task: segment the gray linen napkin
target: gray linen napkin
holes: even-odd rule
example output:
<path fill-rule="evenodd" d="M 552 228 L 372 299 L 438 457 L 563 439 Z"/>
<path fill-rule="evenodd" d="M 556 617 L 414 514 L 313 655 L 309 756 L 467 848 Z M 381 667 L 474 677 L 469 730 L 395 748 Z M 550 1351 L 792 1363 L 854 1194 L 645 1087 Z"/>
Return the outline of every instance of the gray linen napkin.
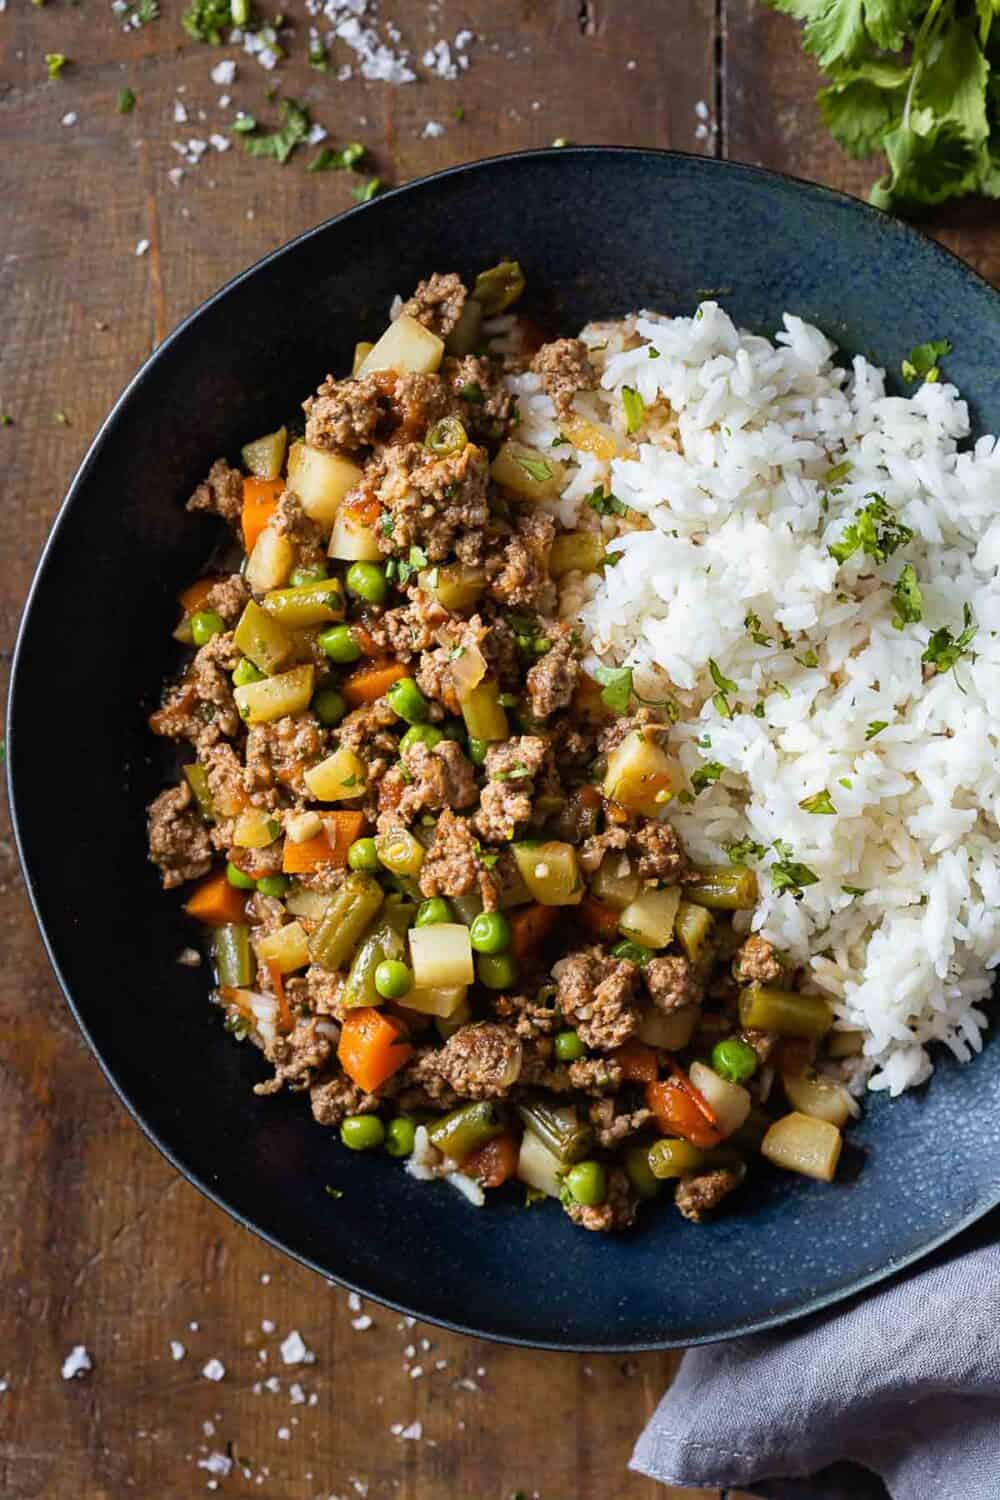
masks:
<path fill-rule="evenodd" d="M 662 1482 L 680 1486 L 739 1487 L 773 1500 L 875 1500 L 888 1494 L 895 1500 L 1000 1500 L 1000 1245 L 995 1244 L 1000 1222 L 994 1214 L 972 1234 L 910 1275 L 784 1330 L 692 1349 L 633 1452 L 631 1468 Z"/>

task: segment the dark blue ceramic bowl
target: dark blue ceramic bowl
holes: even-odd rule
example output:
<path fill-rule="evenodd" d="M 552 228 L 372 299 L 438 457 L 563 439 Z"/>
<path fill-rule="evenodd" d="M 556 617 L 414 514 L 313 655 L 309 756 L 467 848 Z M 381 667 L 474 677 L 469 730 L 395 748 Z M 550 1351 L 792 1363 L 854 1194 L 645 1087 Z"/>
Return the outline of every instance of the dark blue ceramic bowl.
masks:
<path fill-rule="evenodd" d="M 998 1055 L 995 1042 L 967 1069 L 942 1060 L 930 1085 L 894 1102 L 871 1099 L 839 1181 L 830 1187 L 764 1172 L 755 1191 L 712 1224 L 693 1227 L 666 1205 L 621 1239 L 579 1232 L 555 1207 L 524 1210 L 517 1194 L 477 1212 L 446 1187 L 415 1184 L 390 1159 L 353 1156 L 313 1122 L 303 1099 L 256 1099 L 250 1087 L 263 1071 L 255 1053 L 230 1041 L 206 1001 L 207 973 L 177 966 L 176 954 L 191 939 L 177 897 L 164 897 L 145 855 L 143 810 L 164 776 L 143 721 L 167 669 L 177 590 L 196 575 L 214 541 L 213 523 L 186 516 L 181 503 L 220 452 L 234 456 L 247 436 L 276 425 L 327 372 L 348 369 L 355 339 L 378 335 L 391 297 L 437 267 L 470 274 L 504 256 L 518 256 L 528 273 L 528 309 L 552 332 L 645 306 L 681 314 L 712 293 L 744 324 L 770 332 L 789 308 L 817 323 L 850 354 L 861 350 L 893 371 L 910 347 L 932 336 L 954 341 L 947 371 L 969 398 L 979 430 L 1000 430 L 1000 298 L 962 263 L 914 231 L 857 202 L 817 187 L 718 161 L 627 149 L 564 149 L 496 159 L 417 182 L 315 229 L 234 280 L 177 329 L 147 362 L 110 414 L 73 483 L 38 570 L 17 647 L 8 730 L 10 789 L 23 865 L 50 956 L 71 1006 L 110 1080 L 149 1136 L 179 1169 L 239 1220 L 318 1271 L 418 1316 L 488 1336 L 546 1347 L 631 1350 L 710 1340 L 787 1320 L 858 1290 L 925 1254 L 1000 1201 Z M 51 859 L 51 787 L 64 783 L 67 733 L 82 810 L 76 848 Z M 67 620 L 86 617 L 87 629 L 66 672 Z M 52 713 L 51 681 L 61 684 L 58 720 Z"/>

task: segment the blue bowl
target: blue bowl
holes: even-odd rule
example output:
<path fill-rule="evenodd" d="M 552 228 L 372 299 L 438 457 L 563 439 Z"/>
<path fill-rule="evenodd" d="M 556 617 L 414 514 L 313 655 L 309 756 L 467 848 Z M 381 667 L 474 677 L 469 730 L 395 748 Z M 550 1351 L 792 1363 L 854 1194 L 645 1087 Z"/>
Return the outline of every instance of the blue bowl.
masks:
<path fill-rule="evenodd" d="M 772 332 L 787 308 L 818 324 L 850 355 L 859 350 L 894 372 L 910 347 L 932 336 L 953 340 L 947 371 L 968 397 L 978 430 L 1000 430 L 1000 297 L 962 263 L 915 231 L 845 196 L 748 167 L 666 153 L 625 149 L 562 149 L 498 158 L 416 182 L 311 231 L 238 277 L 190 317 L 157 349 L 116 404 L 72 483 L 35 578 L 16 650 L 8 729 L 10 791 L 21 858 L 48 952 L 71 1007 L 110 1081 L 148 1135 L 186 1176 L 241 1222 L 319 1272 L 414 1315 L 484 1336 L 554 1348 L 633 1350 L 712 1340 L 779 1323 L 842 1298 L 925 1255 L 1000 1201 L 997 1044 L 962 1070 L 942 1056 L 931 1084 L 896 1101 L 870 1099 L 837 1184 L 825 1186 L 763 1170 L 755 1186 L 713 1223 L 693 1227 L 664 1204 L 624 1238 L 581 1233 L 554 1207 L 525 1210 L 514 1192 L 478 1212 L 445 1187 L 416 1184 L 392 1160 L 354 1156 L 312 1120 L 302 1098 L 257 1099 L 250 1090 L 263 1071 L 256 1053 L 229 1040 L 206 999 L 208 975 L 175 962 L 190 937 L 177 897 L 163 896 L 145 856 L 143 808 L 164 782 L 144 720 L 169 669 L 176 591 L 197 573 L 215 539 L 214 522 L 186 515 L 181 503 L 215 458 L 288 415 L 327 372 L 349 369 L 354 340 L 378 335 L 391 297 L 437 267 L 470 274 L 506 255 L 519 257 L 529 277 L 528 312 L 553 333 L 644 306 L 680 314 L 714 294 L 744 326 Z M 53 787 L 64 811 L 68 741 L 77 796 L 76 845 L 52 859 Z"/>

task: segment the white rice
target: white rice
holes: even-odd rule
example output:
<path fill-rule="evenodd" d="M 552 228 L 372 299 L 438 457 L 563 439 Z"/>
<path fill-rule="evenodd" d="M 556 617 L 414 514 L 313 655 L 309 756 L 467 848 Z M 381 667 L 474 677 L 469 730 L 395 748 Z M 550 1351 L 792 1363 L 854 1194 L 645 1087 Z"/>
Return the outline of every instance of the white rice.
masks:
<path fill-rule="evenodd" d="M 831 999 L 840 1027 L 862 1030 L 870 1087 L 897 1093 L 930 1075 L 929 1043 L 942 1042 L 963 1062 L 980 1049 L 991 970 L 1000 959 L 1000 848 L 997 835 L 1000 721 L 1000 452 L 992 436 L 958 447 L 969 435 L 968 411 L 956 388 L 943 382 L 921 384 L 908 399 L 886 395 L 884 373 L 859 356 L 848 371 L 832 363 L 835 347 L 819 330 L 788 314 L 774 342 L 740 331 L 718 305 L 706 301 L 691 319 L 649 315 L 583 330 L 601 374 L 601 391 L 576 396 L 575 410 L 615 431 L 621 456 L 605 462 L 562 445 L 555 412 L 534 375 L 514 376 L 522 417 L 519 439 L 579 461 L 556 512 L 570 524 L 584 496 L 602 481 L 652 525 L 609 542 L 622 561 L 587 579 L 572 574 L 563 607 L 580 621 L 595 664 L 633 666 L 635 689 L 647 699 L 675 698 L 681 714 L 668 744 L 687 777 L 709 762 L 723 768 L 719 781 L 672 804 L 669 814 L 696 860 L 726 863 L 727 845 L 750 837 L 769 851 L 756 861 L 763 895 L 753 925 L 806 968 L 806 985 Z M 858 552 L 840 565 L 828 551 L 874 492 L 882 496 L 914 536 L 884 563 Z M 920 657 L 938 626 L 960 634 L 966 604 L 977 628 L 972 645 L 951 671 L 927 676 Z M 796 895 L 775 893 L 768 875 L 778 838 L 819 878 Z M 923 595 L 923 622 L 893 628 L 892 587 L 907 562 L 915 568 Z M 648 416 L 633 438 L 625 437 L 622 386 L 640 391 Z M 737 685 L 727 693 L 733 717 L 720 716 L 708 662 Z M 809 814 L 799 803 L 825 790 L 836 809 L 833 815 Z M 771 645 L 755 644 L 745 621 L 754 614 Z M 851 467 L 840 482 L 823 478 L 844 463 Z M 888 727 L 866 740 L 866 729 L 880 720 Z"/>

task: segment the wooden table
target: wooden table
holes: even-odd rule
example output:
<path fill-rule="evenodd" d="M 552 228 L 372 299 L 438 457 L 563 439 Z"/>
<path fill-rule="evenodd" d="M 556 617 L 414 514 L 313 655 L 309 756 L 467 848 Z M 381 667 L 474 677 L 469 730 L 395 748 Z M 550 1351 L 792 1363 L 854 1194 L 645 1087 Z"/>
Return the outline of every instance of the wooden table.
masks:
<path fill-rule="evenodd" d="M 183 36 L 180 0 L 164 0 L 161 19 L 126 33 L 105 3 L 51 3 L 2 15 L 0 267 L 6 328 L 0 351 L 4 510 L 0 607 L 5 664 L 36 557 L 67 482 L 109 403 L 163 335 L 218 284 L 294 234 L 349 205 L 357 176 L 305 170 L 315 151 L 299 151 L 286 167 L 209 146 L 198 166 L 186 165 L 170 143 L 210 139 L 241 109 L 276 121 L 269 85 L 304 101 L 338 144 L 357 138 L 368 146 L 373 169 L 392 184 L 466 159 L 555 140 L 652 144 L 764 163 L 864 194 L 873 171 L 842 156 L 820 129 L 812 100 L 817 82 L 790 23 L 749 0 L 381 0 L 417 60 L 434 41 L 471 30 L 468 72 L 442 79 L 418 63 L 419 82 L 398 86 L 336 76 L 350 55 L 340 44 L 329 72 L 309 68 L 303 5 L 295 5 L 287 59 L 273 75 L 235 47 L 207 48 Z M 291 1500 L 366 1495 L 378 1500 L 505 1500 L 519 1492 L 549 1500 L 650 1499 L 665 1492 L 625 1472 L 630 1445 L 676 1368 L 669 1354 L 631 1360 L 530 1354 L 410 1326 L 376 1306 L 352 1310 L 345 1294 L 278 1256 L 234 1225 L 164 1164 L 124 1113 L 84 1047 L 50 975 L 22 888 L 8 835 L 0 845 L 3 975 L 0 999 L 0 1373 L 0 1495 L 111 1500 L 192 1497 L 216 1482 L 220 1494 Z M 1000 274 L 995 211 L 970 203 L 946 210 L 931 227 L 995 280 Z M 278 1345 L 295 1328 L 317 1354 L 314 1365 L 285 1366 Z M 62 1380 L 62 1359 L 81 1342 L 95 1365 L 84 1379 Z M 67 619 L 66 671 L 87 644 L 85 623 Z M 214 1452 L 240 1460 L 228 1479 L 196 1466 Z M 239 60 L 233 85 L 213 84 L 209 70 L 225 57 Z M 58 812 L 88 817 L 85 798 L 60 790 Z M 46 81 L 46 52 L 70 57 L 58 79 Z M 127 85 L 138 98 L 132 113 L 116 113 L 116 96 Z M 227 1368 L 219 1384 L 200 1373 L 212 1357 Z M 419 1441 L 398 1434 L 419 1422 Z"/>

